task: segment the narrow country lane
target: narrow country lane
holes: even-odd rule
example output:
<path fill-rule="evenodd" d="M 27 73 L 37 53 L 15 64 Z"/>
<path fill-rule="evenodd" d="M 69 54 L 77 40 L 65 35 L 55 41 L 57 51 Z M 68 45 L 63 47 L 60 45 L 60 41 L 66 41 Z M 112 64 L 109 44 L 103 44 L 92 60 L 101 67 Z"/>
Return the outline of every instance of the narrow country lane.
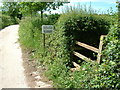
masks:
<path fill-rule="evenodd" d="M 24 69 L 22 63 L 23 63 L 22 58 L 22 54 L 21 49 L 18 42 L 18 31 L 19 25 L 11 25 L 0 31 L 0 89 L 3 88 L 26 88 L 28 87 L 26 81 L 24 73 Z"/>

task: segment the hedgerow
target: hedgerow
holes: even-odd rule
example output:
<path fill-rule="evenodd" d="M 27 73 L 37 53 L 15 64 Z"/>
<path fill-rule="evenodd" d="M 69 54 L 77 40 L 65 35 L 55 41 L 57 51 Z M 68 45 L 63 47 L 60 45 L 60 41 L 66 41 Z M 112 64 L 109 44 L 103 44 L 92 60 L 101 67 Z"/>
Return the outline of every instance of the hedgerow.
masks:
<path fill-rule="evenodd" d="M 75 13 L 66 13 L 68 14 L 63 14 L 55 25 L 55 29 L 54 33 L 45 35 L 45 52 L 43 52 L 43 37 L 41 33 L 41 28 L 42 24 L 51 24 L 46 21 L 48 20 L 42 20 L 45 22 L 41 22 L 40 18 L 39 17 L 29 18 L 24 19 L 26 20 L 21 21 L 19 33 L 20 39 L 21 44 L 26 47 L 32 51 L 31 53 L 33 58 L 36 58 L 38 63 L 41 63 L 47 67 L 46 76 L 48 76 L 48 78 L 54 82 L 54 86 L 58 88 L 102 88 L 106 87 L 110 88 L 112 87 L 114 88 L 119 86 L 119 81 L 117 81 L 118 77 L 118 70 L 117 73 L 114 73 L 116 69 L 112 69 L 119 66 L 117 65 L 116 67 L 117 60 L 120 56 L 118 52 L 119 48 L 118 48 L 119 45 L 118 38 L 115 36 L 119 34 L 113 33 L 114 30 L 118 30 L 115 27 L 113 31 L 113 27 L 115 26 L 111 25 L 110 33 L 109 31 L 110 23 L 109 17 L 107 20 L 107 17 L 100 15 L 93 15 L 89 14 L 83 15 Z M 86 62 L 82 62 L 79 71 L 78 71 L 73 72 L 69 69 L 73 67 L 72 62 L 73 61 L 74 61 L 72 53 L 74 49 L 76 40 L 79 40 L 94 46 L 98 47 L 99 38 L 101 34 L 106 34 L 109 32 L 108 36 L 106 39 L 106 43 L 104 51 L 103 63 L 101 65 L 88 63 Z M 113 42 L 113 45 L 118 45 L 118 46 L 112 47 L 111 45 Z M 114 53 L 116 56 L 115 52 L 117 52 L 117 56 L 113 57 Z M 111 54 L 111 51 L 116 51 Z M 113 37 L 114 35 L 114 39 L 112 39 Z M 116 60 L 115 62 L 112 60 Z M 95 39 L 95 41 L 92 40 Z M 112 59 L 111 56 L 109 56 L 112 55 Z"/>
<path fill-rule="evenodd" d="M 120 30 L 119 26 L 118 21 L 115 20 L 118 19 L 114 17 L 113 23 L 114 22 L 111 26 L 110 31 L 107 36 L 104 43 L 105 44 L 104 48 L 103 53 L 102 57 L 103 56 L 102 60 L 103 62 L 99 67 L 98 71 L 97 73 L 99 74 L 96 74 L 94 79 L 91 80 L 95 83 L 93 83 L 92 87 L 103 88 L 103 87 L 106 88 L 112 88 L 116 89 L 120 88 L 120 67 L 119 69 L 120 63 Z"/>
<path fill-rule="evenodd" d="M 34 51 L 35 50 L 39 49 L 42 45 L 41 43 L 42 41 L 42 34 L 41 31 L 42 33 L 41 29 L 42 31 L 42 26 L 43 24 L 47 24 L 47 21 L 43 20 L 45 21 L 43 22 L 42 23 L 40 17 L 31 17 L 33 18 L 29 17 L 27 17 L 21 21 L 19 31 L 20 40 L 21 44 L 25 46 L 25 47 L 30 49 Z"/>
<path fill-rule="evenodd" d="M 49 20 L 47 21 L 51 24 L 55 24 L 60 16 L 60 14 L 59 14 L 55 13 L 57 14 L 45 15 L 44 16 Z"/>
<path fill-rule="evenodd" d="M 73 56 L 72 54 L 75 46 L 75 41 L 78 40 L 79 40 L 92 45 L 95 46 L 95 45 L 98 46 L 99 39 L 101 34 L 107 34 L 109 29 L 109 24 L 110 26 L 109 20 L 107 20 L 107 18 L 97 15 L 84 15 L 73 13 L 68 13 L 61 16 L 55 26 L 55 30 L 53 34 L 49 35 L 49 38 L 46 39 L 46 56 L 44 59 L 48 67 L 47 75 L 48 75 L 50 80 L 51 78 L 54 82 L 55 86 L 59 87 L 70 88 L 89 88 L 93 86 L 91 85 L 93 84 L 89 83 L 91 79 L 95 78 L 94 74 L 98 73 L 92 70 L 98 67 L 95 65 L 97 67 L 92 67 L 91 64 L 84 63 L 81 67 L 81 69 L 79 72 L 71 72 L 70 69 L 72 66 L 73 68 L 72 61 L 74 61 Z M 91 69 L 85 68 L 89 70 L 82 70 L 84 67 L 88 67 Z M 90 74 L 89 75 L 89 76 L 86 75 Z"/>
<path fill-rule="evenodd" d="M 18 23 L 18 21 L 17 17 L 15 22 L 11 17 L 6 15 L 0 14 L 0 18 L 1 20 L 0 25 L 0 29 L 2 29 L 6 27 L 6 26 L 13 25 Z"/>

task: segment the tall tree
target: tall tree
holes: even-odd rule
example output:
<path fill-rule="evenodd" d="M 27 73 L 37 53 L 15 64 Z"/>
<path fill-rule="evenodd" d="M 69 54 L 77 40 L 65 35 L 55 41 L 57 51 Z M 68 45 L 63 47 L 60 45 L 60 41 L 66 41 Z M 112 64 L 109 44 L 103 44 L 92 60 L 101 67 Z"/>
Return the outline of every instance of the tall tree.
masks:
<path fill-rule="evenodd" d="M 5 2 L 3 3 L 2 12 L 3 14 L 7 14 L 8 15 L 15 20 L 15 17 L 17 17 L 21 19 L 20 15 L 21 16 L 22 16 L 22 12 L 21 14 L 20 9 L 21 7 L 18 2 Z"/>
<path fill-rule="evenodd" d="M 3 7 L 2 10 L 4 14 L 8 14 L 10 16 L 15 19 L 15 17 L 19 17 L 21 19 L 22 14 L 32 15 L 31 16 L 34 14 L 32 13 L 36 14 L 39 10 L 41 13 L 41 20 L 43 17 L 43 12 L 46 11 L 50 11 L 51 9 L 55 10 L 56 9 L 60 7 L 58 6 L 64 5 L 62 4 L 66 2 L 60 2 L 61 0 L 51 0 L 51 2 L 35 2 L 37 0 L 34 0 L 34 2 L 6 2 L 3 3 Z M 63 1 L 65 0 L 62 0 Z"/>
<path fill-rule="evenodd" d="M 5 2 L 3 3 L 2 12 L 3 14 L 7 14 L 8 15 L 14 19 L 15 19 L 15 17 L 19 14 L 20 14 L 19 8 L 20 8 L 19 4 L 16 2 Z"/>
<path fill-rule="evenodd" d="M 64 5 L 62 4 L 66 2 L 56 2 L 56 0 L 51 0 L 54 2 L 23 2 L 19 3 L 22 4 L 20 5 L 24 7 L 21 8 L 21 11 L 24 13 L 29 13 L 32 17 L 33 12 L 36 13 L 39 11 L 41 12 L 41 18 L 43 18 L 43 12 L 46 11 L 50 11 L 51 9 L 56 10 L 58 8 L 60 7 L 58 6 Z"/>

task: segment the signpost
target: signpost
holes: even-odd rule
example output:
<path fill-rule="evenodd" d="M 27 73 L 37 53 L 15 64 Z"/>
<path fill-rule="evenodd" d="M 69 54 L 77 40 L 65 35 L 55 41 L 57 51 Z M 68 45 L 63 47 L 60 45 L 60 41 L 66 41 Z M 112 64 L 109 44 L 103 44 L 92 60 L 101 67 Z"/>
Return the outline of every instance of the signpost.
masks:
<path fill-rule="evenodd" d="M 53 33 L 54 29 L 54 26 L 52 25 L 42 25 L 42 29 L 43 37 L 43 43 L 44 53 L 45 51 L 45 34 L 48 34 Z"/>
<path fill-rule="evenodd" d="M 53 33 L 54 28 L 53 25 L 42 25 L 42 31 L 43 35 L 45 33 Z"/>

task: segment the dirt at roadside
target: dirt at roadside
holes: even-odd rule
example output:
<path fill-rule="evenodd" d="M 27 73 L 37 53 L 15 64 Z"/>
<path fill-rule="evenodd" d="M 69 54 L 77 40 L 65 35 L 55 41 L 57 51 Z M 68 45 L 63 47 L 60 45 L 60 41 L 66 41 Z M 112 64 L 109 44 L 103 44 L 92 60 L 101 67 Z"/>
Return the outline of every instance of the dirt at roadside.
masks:
<path fill-rule="evenodd" d="M 32 88 L 52 88 L 52 81 L 49 81 L 43 74 L 43 73 L 45 70 L 45 68 L 43 67 L 39 67 L 38 69 L 38 66 L 36 62 L 36 60 L 32 59 L 30 59 L 31 53 L 30 51 L 22 48 L 22 55 L 23 61 L 23 65 L 25 69 L 24 73 L 25 71 L 25 73 L 28 86 Z"/>

